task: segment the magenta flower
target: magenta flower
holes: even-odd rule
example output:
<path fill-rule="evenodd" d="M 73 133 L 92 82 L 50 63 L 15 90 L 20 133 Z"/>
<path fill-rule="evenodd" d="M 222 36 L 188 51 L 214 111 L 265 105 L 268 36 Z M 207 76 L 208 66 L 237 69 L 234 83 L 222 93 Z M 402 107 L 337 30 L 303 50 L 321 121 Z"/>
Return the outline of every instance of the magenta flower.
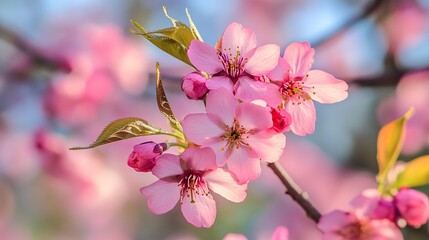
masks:
<path fill-rule="evenodd" d="M 186 95 L 189 99 L 198 100 L 202 100 L 208 91 L 206 84 L 207 79 L 200 73 L 198 72 L 193 72 L 184 76 L 182 80 L 182 84 L 181 86 L 182 90 Z"/>
<path fill-rule="evenodd" d="M 187 54 L 192 64 L 199 70 L 207 73 L 213 75 L 212 78 L 208 79 L 206 84 L 209 90 L 223 87 L 231 91 L 236 91 L 240 84 L 247 88 L 253 89 L 260 92 L 262 88 L 267 88 L 263 83 L 252 79 L 251 76 L 261 76 L 268 73 L 276 66 L 280 52 L 279 46 L 274 44 L 268 44 L 257 48 L 257 44 L 256 37 L 253 31 L 237 23 L 232 23 L 226 29 L 222 36 L 217 43 L 215 48 L 203 42 L 196 40 L 192 40 Z M 256 83 L 257 87 L 248 86 Z"/>
<path fill-rule="evenodd" d="M 387 219 L 370 219 L 359 217 L 355 213 L 336 210 L 323 216 L 320 220 L 317 226 L 324 234 L 322 240 L 402 240 L 403 238 L 402 233 L 396 225 Z"/>
<path fill-rule="evenodd" d="M 260 160 L 268 162 L 274 162 L 279 159 L 283 151 L 285 144 L 285 136 L 282 134 L 277 134 L 273 131 L 269 131 L 273 126 L 272 116 L 269 108 L 246 102 L 240 103 L 234 97 L 231 92 L 222 88 L 209 92 L 206 98 L 206 109 L 207 113 L 190 114 L 185 117 L 182 124 L 185 135 L 189 140 L 204 147 L 210 147 L 215 151 L 216 155 L 217 165 L 222 166 L 226 163 L 229 169 L 234 175 L 239 183 L 242 184 L 255 179 L 259 176 L 261 171 Z"/>
<path fill-rule="evenodd" d="M 166 150 L 167 146 L 165 143 L 158 144 L 152 141 L 148 141 L 134 146 L 133 150 L 128 159 L 128 166 L 139 172 L 147 172 L 151 171 L 155 164 L 157 158 Z"/>
<path fill-rule="evenodd" d="M 156 214 L 162 214 L 171 210 L 180 201 L 182 213 L 188 222 L 197 227 L 209 227 L 214 223 L 216 215 L 216 205 L 210 191 L 217 193 L 229 200 L 235 202 L 242 202 L 246 197 L 246 191 L 247 185 L 238 185 L 228 171 L 217 167 L 215 158 L 215 154 L 211 148 L 188 148 L 179 156 L 168 154 L 164 154 L 159 157 L 152 173 L 160 179 L 149 186 L 141 188 L 141 194 L 148 198 L 148 206 L 151 211 Z"/>
<path fill-rule="evenodd" d="M 427 196 L 421 192 L 411 189 L 406 188 L 401 190 L 394 196 L 394 202 L 397 209 L 402 218 L 404 218 L 408 224 L 415 227 L 419 227 L 427 222 L 429 218 L 429 200 Z"/>
<path fill-rule="evenodd" d="M 268 95 L 267 98 L 274 98 L 277 100 L 272 107 L 276 107 L 281 104 L 292 117 L 291 129 L 295 134 L 303 136 L 314 132 L 316 117 L 315 109 L 312 99 L 322 103 L 334 103 L 344 100 L 348 95 L 347 91 L 348 85 L 343 81 L 337 79 L 330 74 L 319 70 L 310 70 L 314 60 L 314 49 L 306 42 L 296 42 L 291 44 L 286 48 L 283 58 L 279 58 L 278 64 L 274 70 L 267 75 L 271 80 L 271 82 L 277 85 L 279 90 L 276 95 Z"/>

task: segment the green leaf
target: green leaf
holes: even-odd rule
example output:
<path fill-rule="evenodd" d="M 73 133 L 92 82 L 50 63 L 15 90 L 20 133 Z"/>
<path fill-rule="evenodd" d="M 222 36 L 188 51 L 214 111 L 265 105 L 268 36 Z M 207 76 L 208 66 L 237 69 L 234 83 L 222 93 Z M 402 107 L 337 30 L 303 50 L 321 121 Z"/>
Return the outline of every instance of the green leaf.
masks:
<path fill-rule="evenodd" d="M 183 131 L 182 127 L 180 123 L 176 118 L 171 108 L 167 98 L 163 87 L 162 80 L 160 74 L 160 67 L 159 63 L 156 63 L 156 92 L 157 104 L 160 111 L 167 119 L 172 129 L 175 133 L 175 134 L 180 136 L 182 140 L 183 139 L 184 139 Z"/>
<path fill-rule="evenodd" d="M 102 145 L 109 143 L 131 138 L 143 136 L 164 134 L 162 135 L 173 135 L 149 124 L 149 123 L 141 118 L 125 118 L 116 120 L 107 125 L 102 131 L 95 142 L 86 147 L 74 147 L 69 150 L 77 150 L 93 148 Z"/>
<path fill-rule="evenodd" d="M 412 107 L 404 116 L 387 124 L 388 125 L 383 126 L 378 135 L 377 148 L 377 158 L 379 169 L 378 179 L 379 183 L 384 184 L 386 180 L 389 170 L 394 166 L 396 162 L 403 144 L 404 137 L 405 133 L 405 125 L 406 121 L 410 118 L 413 113 Z"/>
<path fill-rule="evenodd" d="M 131 20 L 131 22 L 136 28 L 136 30 L 132 30 L 133 33 L 143 36 L 145 38 L 160 49 L 176 58 L 181 61 L 193 66 L 190 61 L 187 55 L 187 51 L 190 43 L 193 37 L 191 31 L 183 27 L 175 28 L 168 28 L 155 31 L 149 32 L 136 22 Z"/>
<path fill-rule="evenodd" d="M 163 6 L 163 10 L 166 17 L 171 21 L 173 26 L 175 27 L 179 27 L 183 26 L 187 27 L 187 25 L 183 23 L 178 20 L 173 18 L 170 16 L 169 15 L 167 11 L 167 7 L 165 6 Z"/>
<path fill-rule="evenodd" d="M 396 180 L 393 185 L 394 188 L 398 189 L 402 187 L 415 187 L 424 185 L 429 184 L 429 155 L 425 155 L 417 158 L 409 162 L 404 169 L 398 176 Z"/>

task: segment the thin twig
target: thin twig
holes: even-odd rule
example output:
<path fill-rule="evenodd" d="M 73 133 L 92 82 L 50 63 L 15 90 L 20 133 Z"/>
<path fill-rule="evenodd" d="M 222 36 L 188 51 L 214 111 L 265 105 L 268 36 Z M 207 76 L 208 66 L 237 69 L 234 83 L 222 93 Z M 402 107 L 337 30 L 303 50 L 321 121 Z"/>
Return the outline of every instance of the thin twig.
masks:
<path fill-rule="evenodd" d="M 31 45 L 20 36 L 16 33 L 9 29 L 1 25 L 0 26 L 0 38 L 8 42 L 27 55 L 31 59 L 36 63 L 46 67 L 52 69 L 58 70 L 66 72 L 70 72 L 70 66 L 60 59 L 56 59 L 48 56 L 35 48 L 35 47 Z"/>
<path fill-rule="evenodd" d="M 321 217 L 320 213 L 308 200 L 308 195 L 299 188 L 299 187 L 287 173 L 278 163 L 268 163 L 268 165 L 278 177 L 283 184 L 286 188 L 286 194 L 290 195 L 291 198 L 297 203 L 298 203 L 308 216 L 316 223 L 318 223 Z"/>
<path fill-rule="evenodd" d="M 384 3 L 389 1 L 381 0 L 373 0 L 361 13 L 345 22 L 341 25 L 315 42 L 311 44 L 314 48 L 321 45 L 329 40 L 342 33 L 363 19 L 371 15 L 377 11 L 383 4 Z"/>

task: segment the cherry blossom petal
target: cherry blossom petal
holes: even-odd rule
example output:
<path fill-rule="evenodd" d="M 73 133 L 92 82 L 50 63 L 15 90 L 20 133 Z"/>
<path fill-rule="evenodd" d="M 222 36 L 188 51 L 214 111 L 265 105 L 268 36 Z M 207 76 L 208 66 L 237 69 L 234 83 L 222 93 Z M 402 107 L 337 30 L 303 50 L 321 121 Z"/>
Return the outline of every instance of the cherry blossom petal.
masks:
<path fill-rule="evenodd" d="M 236 85 L 236 97 L 245 102 L 250 102 L 256 100 L 264 100 L 269 106 L 276 107 L 281 104 L 282 96 L 280 92 L 279 87 L 271 83 L 267 83 L 255 80 L 248 77 L 241 77 Z"/>
<path fill-rule="evenodd" d="M 325 233 L 334 232 L 338 230 L 343 228 L 348 225 L 359 221 L 354 214 L 351 214 L 351 213 L 338 210 L 335 210 L 321 217 L 319 222 L 316 226 Z"/>
<path fill-rule="evenodd" d="M 215 77 L 209 78 L 206 82 L 206 87 L 210 90 L 218 89 L 220 88 L 224 88 L 230 91 L 231 92 L 233 92 L 234 85 L 230 78 L 226 76 L 213 76 Z"/>
<path fill-rule="evenodd" d="M 335 103 L 344 100 L 348 95 L 348 91 L 347 93 L 348 86 L 346 82 L 342 80 L 337 79 L 330 74 L 323 71 L 317 70 L 311 70 L 308 74 L 304 81 L 303 85 L 308 93 L 311 97 L 313 99 L 321 103 Z"/>
<path fill-rule="evenodd" d="M 369 238 L 367 239 L 376 240 L 403 240 L 403 236 L 400 230 L 394 223 L 389 220 L 385 219 L 381 219 L 383 220 L 373 220 L 368 223 L 371 227 L 370 227 L 372 231 Z"/>
<path fill-rule="evenodd" d="M 181 158 L 186 162 L 188 168 L 190 169 L 202 171 L 214 170 L 217 168 L 215 152 L 210 148 L 208 147 L 204 147 L 206 148 L 188 148 L 181 154 Z"/>
<path fill-rule="evenodd" d="M 214 223 L 216 216 L 216 206 L 215 202 L 213 198 L 209 193 L 209 195 L 201 194 L 195 194 L 194 197 L 195 202 L 192 203 L 190 198 L 186 196 L 184 197 L 183 202 L 181 206 L 181 210 L 186 220 L 193 225 L 197 227 L 204 227 L 208 228 Z"/>
<path fill-rule="evenodd" d="M 246 197 L 246 193 L 247 185 L 239 185 L 233 178 L 231 174 L 227 170 L 220 168 L 215 170 L 208 173 L 204 176 L 204 180 L 207 181 L 209 188 L 214 192 L 233 202 L 242 202 Z"/>
<path fill-rule="evenodd" d="M 314 61 L 314 55 L 315 51 L 308 42 L 294 42 L 287 47 L 284 53 L 283 59 L 284 58 L 288 64 L 291 71 L 290 76 L 292 78 L 305 76 L 308 71 L 310 71 L 312 65 Z"/>
<path fill-rule="evenodd" d="M 234 110 L 238 102 L 234 97 L 233 93 L 223 88 L 213 90 L 209 92 L 206 98 L 206 109 L 207 113 L 215 115 L 221 119 L 223 123 L 230 126 L 233 122 L 234 116 Z M 202 126 L 205 128 L 207 126 Z"/>
<path fill-rule="evenodd" d="M 231 150 L 230 152 L 226 147 L 225 149 L 226 143 L 225 141 L 219 141 L 215 143 L 210 145 L 210 147 L 214 150 L 216 157 L 216 162 L 219 167 L 221 167 L 225 165 L 231 154 Z"/>
<path fill-rule="evenodd" d="M 289 236 L 288 229 L 282 226 L 278 226 L 273 233 L 271 240 L 288 240 L 289 238 Z"/>
<path fill-rule="evenodd" d="M 157 159 L 156 166 L 152 169 L 152 173 L 159 178 L 163 178 L 173 176 L 175 176 L 183 173 L 183 171 L 181 167 L 179 157 L 175 155 L 167 153 L 162 155 Z"/>
<path fill-rule="evenodd" d="M 230 233 L 226 235 L 223 239 L 224 240 L 247 240 L 247 239 L 244 235 L 235 233 Z"/>
<path fill-rule="evenodd" d="M 223 135 L 224 130 L 212 120 L 214 118 L 210 118 L 208 114 L 202 113 L 198 113 L 196 114 L 190 114 L 185 117 L 182 122 L 182 126 L 186 137 L 193 142 L 200 145 L 207 145 L 212 143 L 219 139 L 219 136 Z"/>
<path fill-rule="evenodd" d="M 177 182 L 172 182 L 160 180 L 152 184 L 141 188 L 140 191 L 142 195 L 148 198 L 148 207 L 153 213 L 158 214 L 162 214 L 167 212 L 174 208 L 174 207 L 179 200 L 180 196 L 180 188 Z"/>
<path fill-rule="evenodd" d="M 223 70 L 223 67 L 219 60 L 217 53 L 218 52 L 215 48 L 211 46 L 206 43 L 196 40 L 192 40 L 188 50 L 187 54 L 191 62 L 198 70 L 206 72 L 210 74 L 214 74 L 219 72 Z"/>
<path fill-rule="evenodd" d="M 237 50 L 241 52 L 241 56 L 246 56 L 247 52 L 255 48 L 257 43 L 255 35 L 253 31 L 248 28 L 244 28 L 241 24 L 234 22 L 229 25 L 224 32 L 222 36 L 221 41 L 222 52 L 226 52 L 230 51 L 234 56 Z"/>
<path fill-rule="evenodd" d="M 256 158 L 249 158 L 247 150 L 242 147 L 234 150 L 228 162 L 227 161 L 228 168 L 233 174 L 239 184 L 243 184 L 253 180 L 259 177 L 261 172 L 260 160 Z"/>
<path fill-rule="evenodd" d="M 248 61 L 245 65 L 245 71 L 250 74 L 254 76 L 260 76 L 268 73 L 272 70 L 277 66 L 280 53 L 280 49 L 278 45 L 274 44 L 268 44 L 254 49 L 247 54 L 246 57 Z"/>
<path fill-rule="evenodd" d="M 302 136 L 313 133 L 315 129 L 316 114 L 314 105 L 311 100 L 307 100 L 300 103 L 300 104 L 289 102 L 286 106 L 286 111 L 290 114 L 292 118 L 291 129 L 296 135 Z"/>
<path fill-rule="evenodd" d="M 262 160 L 268 162 L 274 162 L 278 161 L 282 154 L 285 147 L 286 141 L 286 136 L 282 134 L 276 134 L 269 138 L 261 138 L 256 135 L 249 138 L 247 142 L 251 148 L 251 151 L 255 151 L 257 156 Z"/>
<path fill-rule="evenodd" d="M 289 74 L 288 69 L 289 71 L 289 66 L 285 59 L 280 57 L 279 56 L 278 62 L 275 68 L 267 74 L 268 78 L 271 80 L 275 82 L 283 82 L 288 80 L 289 78 Z"/>
<path fill-rule="evenodd" d="M 272 116 L 270 112 L 270 107 L 262 107 L 252 103 L 243 102 L 236 108 L 235 115 L 238 121 L 244 128 L 248 130 L 253 129 L 257 129 L 262 130 L 270 128 L 273 126 Z"/>

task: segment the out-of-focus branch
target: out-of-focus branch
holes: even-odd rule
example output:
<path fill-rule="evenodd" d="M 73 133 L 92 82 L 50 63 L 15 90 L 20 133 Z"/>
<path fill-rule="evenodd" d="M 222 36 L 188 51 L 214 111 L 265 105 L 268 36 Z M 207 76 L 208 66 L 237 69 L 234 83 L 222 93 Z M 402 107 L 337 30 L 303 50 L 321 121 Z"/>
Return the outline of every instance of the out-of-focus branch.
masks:
<path fill-rule="evenodd" d="M 326 35 L 310 45 L 314 46 L 312 47 L 317 47 L 321 45 L 329 40 L 342 33 L 363 19 L 373 14 L 379 9 L 383 6 L 383 4 L 388 2 L 389 1 L 381 0 L 373 0 L 361 13 L 356 16 L 353 17 L 336 28 Z"/>
<path fill-rule="evenodd" d="M 40 65 L 48 68 L 62 71 L 66 72 L 70 72 L 70 67 L 64 60 L 55 58 L 48 56 L 40 51 L 23 39 L 23 38 L 13 31 L 1 25 L 0 26 L 0 38 L 6 41 L 24 53 L 34 62 Z"/>
<path fill-rule="evenodd" d="M 300 189 L 299 187 L 287 173 L 278 163 L 268 163 L 268 167 L 270 167 L 286 188 L 286 193 L 297 203 L 298 203 L 308 216 L 316 223 L 318 223 L 321 217 L 320 212 L 309 202 L 307 194 Z"/>

